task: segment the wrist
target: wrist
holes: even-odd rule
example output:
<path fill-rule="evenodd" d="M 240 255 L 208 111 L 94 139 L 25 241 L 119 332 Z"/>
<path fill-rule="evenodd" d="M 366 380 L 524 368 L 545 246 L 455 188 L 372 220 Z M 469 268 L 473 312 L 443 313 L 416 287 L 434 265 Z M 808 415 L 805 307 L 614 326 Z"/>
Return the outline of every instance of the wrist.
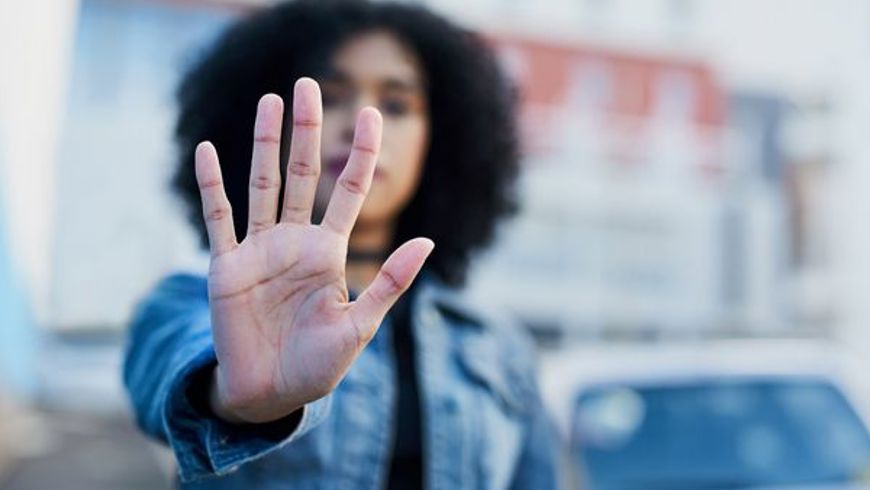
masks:
<path fill-rule="evenodd" d="M 224 379 L 219 368 L 215 366 L 210 377 L 208 396 L 209 407 L 214 415 L 227 422 L 237 424 L 262 424 L 276 421 L 286 417 L 300 410 L 305 404 L 293 404 L 287 405 L 268 402 L 257 404 L 227 402 L 232 398 L 222 395 L 226 392 Z"/>
<path fill-rule="evenodd" d="M 213 414 L 224 421 L 232 423 L 244 423 L 245 421 L 226 406 L 222 401 L 219 388 L 220 382 L 218 378 L 220 370 L 215 366 L 210 377 L 208 394 L 209 406 Z"/>

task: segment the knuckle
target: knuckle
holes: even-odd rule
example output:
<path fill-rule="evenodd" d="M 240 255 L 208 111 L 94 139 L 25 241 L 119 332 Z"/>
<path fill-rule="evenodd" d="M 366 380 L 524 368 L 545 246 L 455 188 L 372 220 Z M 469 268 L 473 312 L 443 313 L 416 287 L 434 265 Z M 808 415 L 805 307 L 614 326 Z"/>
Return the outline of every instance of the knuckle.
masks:
<path fill-rule="evenodd" d="M 367 192 L 366 186 L 358 181 L 350 178 L 343 178 L 339 180 L 339 184 L 347 191 L 352 194 L 361 195 L 365 196 Z"/>
<path fill-rule="evenodd" d="M 257 143 L 271 144 L 278 145 L 280 144 L 280 137 L 275 135 L 267 134 L 263 134 L 255 136 L 254 141 Z"/>
<path fill-rule="evenodd" d="M 310 219 L 311 213 L 311 208 L 303 205 L 293 204 L 285 204 L 285 205 L 281 213 L 281 220 L 284 221 L 298 222 Z"/>
<path fill-rule="evenodd" d="M 294 119 L 293 124 L 294 128 L 298 128 L 319 129 L 321 126 L 321 122 L 316 119 Z"/>
<path fill-rule="evenodd" d="M 253 231 L 258 231 L 266 229 L 272 226 L 274 223 L 262 220 L 252 220 L 250 223 L 250 229 Z"/>
<path fill-rule="evenodd" d="M 293 175 L 299 177 L 311 177 L 319 175 L 319 166 L 311 165 L 310 163 L 300 160 L 293 160 L 288 165 L 288 172 Z"/>
<path fill-rule="evenodd" d="M 336 235 L 343 236 L 347 231 L 347 226 L 345 222 L 339 219 L 333 217 L 328 214 L 322 219 L 321 225 L 325 228 L 333 231 Z"/>
<path fill-rule="evenodd" d="M 220 207 L 207 212 L 205 216 L 205 220 L 209 222 L 213 222 L 222 220 L 226 218 L 231 214 L 229 208 L 224 207 Z"/>
<path fill-rule="evenodd" d="M 390 272 L 386 270 L 382 270 L 381 273 L 384 280 L 383 283 L 383 295 L 387 297 L 392 297 L 399 294 L 405 289 L 402 283 Z"/>
<path fill-rule="evenodd" d="M 385 291 L 385 288 L 373 287 L 369 293 L 371 297 L 372 302 L 379 304 L 383 304 L 388 302 L 388 296 Z"/>
<path fill-rule="evenodd" d="M 199 188 L 203 191 L 219 187 L 223 185 L 222 181 L 219 179 L 210 179 L 212 180 L 203 181 L 199 183 Z"/>
<path fill-rule="evenodd" d="M 251 187 L 258 190 L 270 190 L 277 189 L 280 185 L 279 181 L 276 180 L 267 175 L 259 175 L 251 180 Z"/>
<path fill-rule="evenodd" d="M 376 155 L 378 150 L 374 150 L 376 149 L 361 145 L 354 145 L 352 150 L 368 155 Z"/>
<path fill-rule="evenodd" d="M 306 213 L 308 212 L 310 208 L 303 205 L 297 204 L 291 204 L 293 203 L 284 205 L 284 211 L 294 215 Z"/>

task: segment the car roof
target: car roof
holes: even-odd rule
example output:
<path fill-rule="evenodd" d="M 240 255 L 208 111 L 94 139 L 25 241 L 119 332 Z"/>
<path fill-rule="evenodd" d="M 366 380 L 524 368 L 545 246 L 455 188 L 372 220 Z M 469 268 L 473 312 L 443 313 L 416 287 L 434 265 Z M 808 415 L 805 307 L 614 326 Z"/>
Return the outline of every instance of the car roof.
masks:
<path fill-rule="evenodd" d="M 541 356 L 541 377 L 558 374 L 557 378 L 567 378 L 582 383 L 616 380 L 627 382 L 650 380 L 666 380 L 688 376 L 693 377 L 808 375 L 830 376 L 835 374 L 849 355 L 844 348 L 830 341 L 788 340 L 726 340 L 668 343 L 607 343 L 578 345 L 548 352 Z"/>
<path fill-rule="evenodd" d="M 541 354 L 540 381 L 542 396 L 560 430 L 567 429 L 573 404 L 580 392 L 603 385 L 621 385 L 634 387 L 667 386 L 704 382 L 714 380 L 745 380 L 766 381 L 788 379 L 806 379 L 825 380 L 842 389 L 848 377 L 864 371 L 856 367 L 857 358 L 844 346 L 827 340 L 801 339 L 742 339 L 738 340 L 706 340 L 659 343 L 610 343 L 579 344 Z"/>

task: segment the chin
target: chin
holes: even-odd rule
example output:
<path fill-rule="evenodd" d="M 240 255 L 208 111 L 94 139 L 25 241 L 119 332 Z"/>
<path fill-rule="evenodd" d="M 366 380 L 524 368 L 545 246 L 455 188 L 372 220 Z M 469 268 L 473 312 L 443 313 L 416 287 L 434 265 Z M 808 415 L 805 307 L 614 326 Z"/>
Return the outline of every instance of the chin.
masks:
<path fill-rule="evenodd" d="M 374 226 L 385 225 L 393 222 L 397 219 L 401 209 L 396 206 L 387 206 L 382 203 L 374 202 L 367 202 L 362 209 L 356 224 L 363 226 Z"/>

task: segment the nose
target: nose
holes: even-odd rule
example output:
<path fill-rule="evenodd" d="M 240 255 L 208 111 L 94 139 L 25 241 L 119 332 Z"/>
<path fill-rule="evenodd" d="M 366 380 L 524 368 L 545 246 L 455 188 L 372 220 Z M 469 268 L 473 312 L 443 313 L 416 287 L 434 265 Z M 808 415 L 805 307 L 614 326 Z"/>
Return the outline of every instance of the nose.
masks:
<path fill-rule="evenodd" d="M 361 91 L 358 95 L 351 100 L 346 106 L 347 112 L 343 120 L 343 126 L 341 132 L 341 140 L 348 145 L 352 144 L 357 116 L 362 109 L 368 106 L 377 106 L 377 101 L 375 96 L 364 91 Z"/>
<path fill-rule="evenodd" d="M 341 130 L 341 142 L 349 146 L 353 143 L 354 129 L 354 122 L 356 120 L 352 117 L 344 118 L 344 122 L 343 126 Z"/>

